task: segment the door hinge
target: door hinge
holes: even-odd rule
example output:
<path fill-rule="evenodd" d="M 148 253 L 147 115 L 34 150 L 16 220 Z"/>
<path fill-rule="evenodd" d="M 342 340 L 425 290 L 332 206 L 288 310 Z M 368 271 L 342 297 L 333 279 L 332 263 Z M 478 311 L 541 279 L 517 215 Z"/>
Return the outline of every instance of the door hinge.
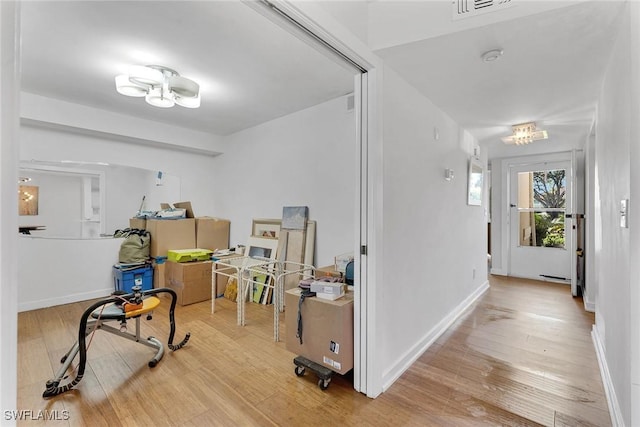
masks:
<path fill-rule="evenodd" d="M 361 247 L 360 254 L 363 255 L 367 255 L 367 247 L 366 245 L 362 245 Z"/>

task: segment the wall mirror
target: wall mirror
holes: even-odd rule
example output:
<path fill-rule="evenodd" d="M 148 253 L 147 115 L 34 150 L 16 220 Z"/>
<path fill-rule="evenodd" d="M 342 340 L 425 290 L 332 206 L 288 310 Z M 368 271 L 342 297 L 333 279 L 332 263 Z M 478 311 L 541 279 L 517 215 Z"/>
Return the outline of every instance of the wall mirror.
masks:
<path fill-rule="evenodd" d="M 484 181 L 483 176 L 483 168 L 481 163 L 477 159 L 473 158 L 469 160 L 468 177 L 468 197 L 467 201 L 468 205 L 477 206 L 482 206 L 483 190 L 483 185 Z"/>
<path fill-rule="evenodd" d="M 115 230 L 129 227 L 129 218 L 136 215 L 140 210 L 149 211 L 156 211 L 160 209 L 160 203 L 167 202 L 172 203 L 180 200 L 180 177 L 162 172 L 127 166 L 93 162 L 43 161 L 33 160 L 21 162 L 19 171 L 21 180 L 20 186 L 37 187 L 37 210 L 23 211 L 19 218 L 19 227 L 41 227 L 31 234 L 38 237 L 61 238 L 97 238 L 111 236 Z"/>

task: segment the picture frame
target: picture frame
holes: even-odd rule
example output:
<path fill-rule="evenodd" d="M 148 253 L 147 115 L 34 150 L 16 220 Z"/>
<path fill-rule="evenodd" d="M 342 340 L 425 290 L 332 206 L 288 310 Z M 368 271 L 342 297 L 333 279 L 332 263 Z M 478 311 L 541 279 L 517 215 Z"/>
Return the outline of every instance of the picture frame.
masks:
<path fill-rule="evenodd" d="M 37 216 L 38 212 L 39 186 L 19 185 L 18 196 L 18 200 L 19 216 Z"/>
<path fill-rule="evenodd" d="M 283 229 L 292 230 L 304 230 L 309 214 L 309 210 L 307 206 L 284 206 L 283 209 L 283 216 L 281 226 Z"/>
<path fill-rule="evenodd" d="M 252 237 L 279 238 L 282 221 L 281 219 L 264 218 L 252 219 Z M 309 265 L 314 265 L 315 244 L 316 234 L 316 220 L 307 220 L 307 233 L 305 241 L 304 264 Z"/>
<path fill-rule="evenodd" d="M 482 164 L 476 158 L 472 158 L 469 160 L 468 177 L 468 187 L 467 204 L 471 206 L 482 206 L 484 179 L 484 172 Z"/>
<path fill-rule="evenodd" d="M 247 257 L 245 260 L 245 267 L 263 262 L 267 259 L 272 260 L 276 259 L 278 244 L 278 239 L 274 238 L 250 236 L 247 242 L 244 253 Z"/>
<path fill-rule="evenodd" d="M 279 219 L 253 219 L 252 224 L 252 236 L 259 237 L 279 238 L 280 234 L 281 224 L 282 221 Z"/>

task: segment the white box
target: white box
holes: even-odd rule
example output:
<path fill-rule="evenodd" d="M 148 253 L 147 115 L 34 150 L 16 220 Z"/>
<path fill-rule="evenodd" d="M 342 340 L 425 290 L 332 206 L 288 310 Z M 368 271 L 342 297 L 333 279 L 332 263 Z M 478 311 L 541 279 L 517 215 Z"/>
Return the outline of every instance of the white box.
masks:
<path fill-rule="evenodd" d="M 341 298 L 345 295 L 345 291 L 339 294 L 331 294 L 319 292 L 317 294 L 316 292 L 316 297 L 322 299 L 327 300 L 334 301 Z"/>
<path fill-rule="evenodd" d="M 338 297 L 342 294 L 344 294 L 344 283 L 336 282 L 319 281 L 315 281 L 311 283 L 310 290 L 312 292 L 338 296 Z"/>

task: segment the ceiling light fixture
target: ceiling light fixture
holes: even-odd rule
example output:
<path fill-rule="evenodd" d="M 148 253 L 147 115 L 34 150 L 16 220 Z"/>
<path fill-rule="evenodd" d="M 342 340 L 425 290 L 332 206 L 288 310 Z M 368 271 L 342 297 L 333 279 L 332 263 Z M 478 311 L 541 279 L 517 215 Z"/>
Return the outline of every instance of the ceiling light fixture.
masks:
<path fill-rule="evenodd" d="M 512 135 L 506 137 L 502 137 L 502 141 L 507 144 L 525 145 L 537 140 L 547 139 L 548 137 L 547 131 L 543 130 L 537 130 L 535 122 L 530 122 L 519 124 L 512 126 Z"/>
<path fill-rule="evenodd" d="M 501 49 L 493 49 L 483 53 L 481 56 L 483 62 L 492 62 L 497 60 L 502 56 L 504 51 Z"/>
<path fill-rule="evenodd" d="M 115 77 L 116 89 L 121 95 L 136 97 L 144 97 L 149 104 L 162 108 L 172 107 L 176 104 L 189 108 L 199 108 L 200 101 L 199 85 L 194 81 L 181 76 L 176 71 L 166 67 L 157 65 L 149 65 L 145 66 L 131 66 L 128 75 L 119 75 Z"/>

